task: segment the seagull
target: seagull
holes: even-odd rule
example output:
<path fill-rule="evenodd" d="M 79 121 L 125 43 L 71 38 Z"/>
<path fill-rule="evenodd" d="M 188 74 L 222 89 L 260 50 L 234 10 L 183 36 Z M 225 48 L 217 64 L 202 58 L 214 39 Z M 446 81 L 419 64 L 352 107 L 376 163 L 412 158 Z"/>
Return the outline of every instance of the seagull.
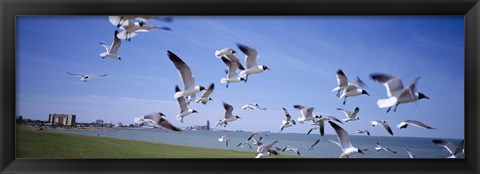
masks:
<path fill-rule="evenodd" d="M 300 151 L 298 150 L 299 149 L 291 146 L 287 146 L 281 150 L 283 151 L 281 152 L 292 151 L 296 152 L 297 155 L 300 156 Z"/>
<path fill-rule="evenodd" d="M 109 16 L 109 20 L 113 25 L 117 27 L 117 28 L 121 26 L 126 22 L 128 23 L 129 19 L 130 20 L 136 19 L 141 21 L 154 20 L 158 20 L 166 22 L 171 22 L 173 19 L 170 17 L 165 17 L 161 18 L 153 16 Z"/>
<path fill-rule="evenodd" d="M 367 130 L 356 130 L 355 133 L 361 134 L 365 133 L 369 136 L 370 136 L 370 132 Z"/>
<path fill-rule="evenodd" d="M 372 126 L 375 126 L 379 124 L 383 126 L 388 132 L 390 134 L 393 136 L 393 132 L 392 130 L 385 120 L 373 120 L 375 121 L 371 121 Z"/>
<path fill-rule="evenodd" d="M 177 98 L 177 100 L 179 104 L 180 108 L 180 112 L 176 117 L 177 120 L 180 120 L 181 123 L 183 123 L 183 118 L 193 113 L 198 113 L 197 111 L 192 109 L 188 109 L 187 104 L 185 100 L 185 97 L 181 96 L 182 97 Z M 178 86 L 178 84 L 175 88 L 175 92 L 179 92 L 180 90 Z"/>
<path fill-rule="evenodd" d="M 237 147 L 245 147 L 242 145 L 247 144 L 250 149 L 252 149 L 251 145 L 249 144 L 248 140 L 244 141 L 243 141 L 238 144 Z"/>
<path fill-rule="evenodd" d="M 108 45 L 104 43 L 100 42 L 99 43 L 107 50 L 99 55 L 103 58 L 109 57 L 115 59 L 121 60 L 121 58 L 118 54 L 118 50 L 121 45 L 121 41 L 117 36 L 119 32 L 118 30 L 115 30 L 114 33 L 113 41 L 111 45 Z"/>
<path fill-rule="evenodd" d="M 179 91 L 175 93 L 174 98 L 178 98 L 182 96 L 190 96 L 191 100 L 196 98 L 196 93 L 198 93 L 206 89 L 202 86 L 195 86 L 195 84 L 194 77 L 190 68 L 185 62 L 172 52 L 167 50 L 168 56 L 174 65 L 178 72 L 184 84 L 184 91 Z"/>
<path fill-rule="evenodd" d="M 257 103 L 253 103 L 245 105 L 242 107 L 244 110 L 248 108 L 249 109 L 255 110 L 254 109 L 266 110 L 266 108 L 264 108 L 260 107 Z"/>
<path fill-rule="evenodd" d="M 344 105 L 345 105 L 347 97 L 351 97 L 365 94 L 369 96 L 369 94 L 366 90 L 357 88 L 359 87 L 355 84 L 348 84 L 347 87 L 344 88 L 343 93 L 339 98 L 339 100 L 343 98 L 344 99 L 343 104 Z"/>
<path fill-rule="evenodd" d="M 130 21 L 128 21 L 128 23 L 129 24 L 120 26 L 121 30 L 122 29 L 124 30 L 116 35 L 119 39 L 123 39 L 129 41 L 131 40 L 131 38 L 135 37 L 137 32 L 148 32 L 155 29 L 160 29 L 170 31 L 172 30 L 168 27 L 162 27 L 145 25 L 145 22 L 143 21 L 134 23 Z"/>
<path fill-rule="evenodd" d="M 346 89 L 349 84 L 355 85 L 358 86 L 365 86 L 365 83 L 358 77 L 353 81 L 350 83 L 348 83 L 348 80 L 346 76 L 342 70 L 340 69 L 339 69 L 336 74 L 336 75 L 338 86 L 331 91 L 333 92 L 337 91 L 337 92 L 336 96 L 339 97 L 341 92 Z"/>
<path fill-rule="evenodd" d="M 214 83 L 211 83 L 211 84 L 207 89 L 202 95 L 200 98 L 196 99 L 197 104 L 198 103 L 200 102 L 205 105 L 208 101 L 213 101 L 212 98 L 209 97 L 213 91 L 214 89 Z"/>
<path fill-rule="evenodd" d="M 352 121 L 359 120 L 359 118 L 360 117 L 356 116 L 359 111 L 359 107 L 356 107 L 353 112 L 353 113 L 347 110 L 340 108 L 338 108 L 336 109 L 342 112 L 346 115 L 347 118 L 345 119 L 343 119 L 343 121 L 348 122 L 348 121 Z"/>
<path fill-rule="evenodd" d="M 257 74 L 269 69 L 267 66 L 263 65 L 257 65 L 257 58 L 258 60 L 257 50 L 253 48 L 251 48 L 245 45 L 237 43 L 237 45 L 242 52 L 246 55 L 245 58 L 247 69 L 244 70 L 240 72 L 239 76 L 242 77 L 246 77 L 245 79 L 245 83 L 248 79 L 248 76 L 252 74 Z"/>
<path fill-rule="evenodd" d="M 236 52 L 236 51 L 230 48 L 225 48 L 221 50 L 218 50 L 215 52 L 215 56 L 219 58 L 226 56 L 229 60 L 230 61 L 236 63 L 238 65 L 238 69 L 242 70 L 246 70 L 245 69 L 240 62 L 238 58 L 234 55 Z"/>
<path fill-rule="evenodd" d="M 397 152 L 395 151 L 390 150 L 388 147 L 381 146 L 378 142 L 376 143 L 377 145 L 375 148 L 375 149 L 377 152 L 381 150 L 392 152 L 392 153 L 397 154 Z"/>
<path fill-rule="evenodd" d="M 319 143 L 320 139 L 317 139 L 313 144 L 309 146 L 308 145 L 304 145 L 302 146 L 306 147 L 307 150 L 313 150 L 315 145 L 317 145 Z"/>
<path fill-rule="evenodd" d="M 238 82 L 245 81 L 245 79 L 241 77 L 237 76 L 237 72 L 236 71 L 239 66 L 238 65 L 238 64 L 233 62 L 229 60 L 225 57 L 222 56 L 221 58 L 224 63 L 225 63 L 228 68 L 227 72 L 226 70 L 227 75 L 228 76 L 223 78 L 219 81 L 222 83 L 227 83 L 226 86 L 227 89 L 229 85 L 229 84 L 234 82 Z"/>
<path fill-rule="evenodd" d="M 252 131 L 252 133 L 247 140 L 251 140 L 252 139 L 254 135 L 260 135 L 260 134 L 264 135 L 268 137 L 268 135 L 267 134 L 254 131 L 253 133 Z M 260 141 L 261 139 L 263 137 L 260 137 Z"/>
<path fill-rule="evenodd" d="M 363 151 L 360 149 L 353 147 L 350 141 L 348 133 L 342 128 L 333 122 L 332 121 L 328 121 L 330 124 L 335 130 L 338 138 L 338 142 L 331 140 L 330 141 L 338 145 L 342 149 L 342 153 L 340 154 L 339 158 L 347 158 L 351 155 L 355 153 L 360 153 L 364 155 Z"/>
<path fill-rule="evenodd" d="M 228 147 L 228 142 L 229 144 L 230 139 L 227 138 L 226 135 L 223 135 L 219 138 L 218 139 L 219 142 L 223 142 L 227 145 L 225 146 Z"/>
<path fill-rule="evenodd" d="M 225 128 L 228 123 L 228 122 L 232 122 L 238 119 L 240 119 L 240 117 L 236 115 L 234 117 L 233 113 L 233 109 L 235 109 L 231 105 L 224 102 L 223 103 L 224 109 L 226 110 L 224 118 L 219 120 L 216 125 L 216 126 L 221 125 L 223 124 Z"/>
<path fill-rule="evenodd" d="M 410 152 L 409 149 L 406 149 L 407 152 L 410 158 L 415 158 L 415 155 Z"/>
<path fill-rule="evenodd" d="M 254 158 L 262 158 L 268 155 L 275 154 L 273 155 L 278 155 L 278 152 L 277 152 L 275 147 L 273 145 L 277 143 L 278 142 L 277 140 L 272 143 L 267 145 L 266 144 L 262 144 L 257 147 L 257 152 L 259 152 L 259 154 Z"/>
<path fill-rule="evenodd" d="M 284 128 L 292 126 L 296 124 L 294 120 L 292 119 L 290 114 L 289 113 L 286 109 L 282 107 L 283 111 L 284 109 L 286 119 L 282 121 L 281 132 L 282 132 Z"/>
<path fill-rule="evenodd" d="M 406 120 L 397 125 L 397 129 L 398 128 L 400 129 L 407 128 L 408 125 L 410 125 L 426 129 L 437 129 L 435 128 L 431 127 L 427 125 L 422 122 L 414 120 Z"/>
<path fill-rule="evenodd" d="M 160 126 L 169 130 L 176 131 L 181 131 L 180 129 L 174 126 L 165 119 L 163 118 L 164 114 L 160 112 L 155 112 L 157 113 L 153 113 L 140 117 L 134 119 L 135 123 L 140 124 L 140 127 L 143 127 L 144 123 L 147 122 L 152 123 L 155 125 L 156 125 Z"/>
<path fill-rule="evenodd" d="M 344 123 L 337 118 L 338 117 L 332 116 L 316 116 L 316 114 L 312 124 L 310 125 L 316 125 L 320 127 L 312 127 L 307 134 L 307 135 L 312 131 L 318 129 L 319 129 L 321 137 L 322 136 L 324 136 L 324 122 L 327 121 L 336 121 L 343 124 Z"/>
<path fill-rule="evenodd" d="M 452 142 L 448 141 L 439 139 L 434 139 L 431 141 L 435 144 L 440 145 L 447 149 L 447 151 L 452 155 L 447 157 L 448 158 L 455 158 L 462 153 L 463 153 L 464 149 L 464 140 L 462 140 L 456 147 Z"/>
<path fill-rule="evenodd" d="M 72 73 L 67 71 L 66 73 L 70 75 L 78 76 L 82 77 L 79 79 L 83 81 L 83 82 L 87 82 L 90 78 L 95 77 L 104 77 L 108 75 L 109 74 L 94 75 L 82 74 Z"/>
<path fill-rule="evenodd" d="M 389 112 L 392 106 L 395 106 L 394 112 L 395 112 L 399 104 L 412 102 L 417 101 L 421 99 L 431 99 L 422 93 L 416 92 L 416 85 L 420 77 L 415 78 L 405 89 L 401 79 L 397 77 L 385 74 L 377 73 L 373 73 L 375 74 L 370 74 L 371 79 L 378 82 L 383 84 L 386 88 L 388 99 L 381 99 L 377 100 L 377 104 L 379 108 L 388 108 L 387 113 Z"/>
<path fill-rule="evenodd" d="M 302 123 L 306 121 L 311 121 L 313 122 L 315 118 L 313 115 L 313 113 L 314 107 L 307 108 L 301 105 L 293 105 L 294 108 L 300 110 L 301 112 L 301 117 L 298 117 L 297 119 L 300 123 L 304 124 Z"/>

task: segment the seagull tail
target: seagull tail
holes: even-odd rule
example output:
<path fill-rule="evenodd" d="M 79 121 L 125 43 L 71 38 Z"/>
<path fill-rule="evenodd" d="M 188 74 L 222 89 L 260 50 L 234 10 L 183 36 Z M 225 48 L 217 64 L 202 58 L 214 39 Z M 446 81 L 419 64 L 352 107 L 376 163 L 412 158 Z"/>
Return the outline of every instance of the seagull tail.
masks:
<path fill-rule="evenodd" d="M 393 106 L 397 103 L 397 98 L 393 97 L 386 99 L 379 99 L 377 102 L 378 107 L 381 108 L 387 108 Z"/>
<path fill-rule="evenodd" d="M 239 73 L 239 77 L 242 77 L 240 78 L 246 77 L 247 73 L 246 74 L 246 70 L 244 70 Z"/>
<path fill-rule="evenodd" d="M 178 93 L 177 91 L 174 95 L 175 98 L 179 98 L 183 96 L 184 94 L 184 92 L 180 91 Z"/>
<path fill-rule="evenodd" d="M 104 57 L 108 56 L 109 53 L 108 52 L 104 52 L 98 55 L 102 56 L 100 57 Z"/>
<path fill-rule="evenodd" d="M 332 92 L 334 92 L 340 90 L 340 87 L 337 87 L 333 89 Z"/>
<path fill-rule="evenodd" d="M 219 81 L 222 83 L 227 83 L 228 82 L 227 78 L 223 78 Z"/>

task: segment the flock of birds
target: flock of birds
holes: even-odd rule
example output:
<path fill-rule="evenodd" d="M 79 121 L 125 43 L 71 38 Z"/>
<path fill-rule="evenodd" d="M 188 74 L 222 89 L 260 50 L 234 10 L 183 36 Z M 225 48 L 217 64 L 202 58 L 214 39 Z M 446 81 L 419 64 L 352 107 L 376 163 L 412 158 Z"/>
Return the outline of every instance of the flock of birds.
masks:
<path fill-rule="evenodd" d="M 325 136 L 325 120 L 334 129 L 339 141 L 329 140 L 340 147 L 342 151 L 339 158 L 346 158 L 357 153 L 363 154 L 367 149 L 359 149 L 352 145 L 348 133 L 336 123 L 343 124 L 361 119 L 357 116 L 361 108 L 357 107 L 352 112 L 346 109 L 336 108 L 347 117 L 341 120 L 333 115 L 317 115 L 313 113 L 314 107 L 308 107 L 300 105 L 293 105 L 293 108 L 299 110 L 301 116 L 296 120 L 300 123 L 309 122 L 312 127 L 306 134 L 310 134 L 314 130 L 319 130 L 320 136 Z M 176 115 L 176 119 L 183 123 L 184 119 L 197 111 L 188 107 L 192 101 L 206 105 L 212 98 L 210 97 L 215 87 L 214 83 L 210 84 L 208 88 L 196 84 L 192 70 L 180 57 L 171 51 L 167 51 L 167 56 L 171 61 L 178 72 L 183 85 L 182 89 L 177 85 L 173 94 L 179 103 L 180 112 Z M 266 65 L 257 65 L 258 53 L 256 49 L 240 43 L 236 43 L 237 48 L 245 55 L 245 67 L 235 55 L 238 52 L 231 48 L 225 48 L 215 52 L 215 56 L 223 61 L 227 68 L 225 77 L 219 80 L 227 89 L 231 83 L 247 82 L 250 75 L 262 73 L 269 69 Z M 129 41 L 140 32 L 148 32 L 154 29 L 172 30 L 167 27 L 148 26 L 145 22 L 149 20 L 162 20 L 170 23 L 171 18 L 161 18 L 150 16 L 109 16 L 110 23 L 124 31 L 115 30 L 112 45 L 99 42 L 106 50 L 99 57 L 122 60 L 118 52 L 122 40 Z M 387 108 L 387 114 L 394 106 L 394 113 L 400 104 L 412 103 L 422 99 L 430 99 L 424 94 L 416 91 L 416 85 L 420 77 L 416 78 L 405 87 L 401 78 L 382 73 L 372 73 L 369 78 L 385 86 L 388 98 L 377 100 L 378 108 Z M 342 105 L 346 104 L 347 98 L 370 94 L 364 89 L 365 83 L 358 77 L 350 83 L 342 70 L 336 71 L 337 86 L 330 92 L 335 92 L 339 100 L 343 99 Z M 270 155 L 276 155 L 280 152 L 293 151 L 300 156 L 300 150 L 292 146 L 288 146 L 281 148 L 274 145 L 279 141 L 276 140 L 269 144 L 263 143 L 261 135 L 258 139 L 252 137 L 261 134 L 255 131 L 251 136 L 237 145 L 242 147 L 247 145 L 252 149 L 249 141 L 253 139 L 253 145 L 257 145 L 258 159 Z M 171 124 L 160 111 L 139 117 L 133 120 L 142 127 L 146 122 L 174 131 L 182 131 L 177 127 Z M 233 114 L 234 107 L 223 101 L 223 106 L 225 110 L 224 116 L 217 122 L 215 126 L 226 126 L 239 119 L 238 115 Z M 464 140 L 457 147 L 451 142 L 434 138 L 433 143 L 445 147 L 451 154 L 450 158 L 454 158 L 464 152 Z M 416 120 L 405 120 L 396 126 L 400 129 L 404 129 L 409 125 L 427 129 L 436 129 Z M 297 124 L 289 113 L 286 108 L 282 108 L 285 114 L 285 118 L 280 127 L 280 131 Z M 380 125 L 393 137 L 393 132 L 386 120 L 371 120 L 372 126 Z M 71 75 L 80 76 L 84 82 L 93 77 L 104 77 L 108 74 L 93 75 L 66 72 Z M 251 103 L 242 107 L 242 109 L 252 109 L 267 110 L 255 103 Z M 376 152 L 381 150 L 398 153 L 377 143 L 375 148 Z M 225 143 L 227 147 L 230 141 L 226 136 L 221 136 L 218 141 Z M 313 150 L 315 145 L 321 140 L 317 139 L 312 145 L 303 145 L 308 150 Z M 366 129 L 354 131 L 359 134 L 366 134 L 370 137 L 370 132 Z M 407 148 L 407 152 L 411 158 L 416 157 Z M 196 95 L 203 91 L 200 97 Z M 138 19 L 140 22 L 131 22 Z"/>

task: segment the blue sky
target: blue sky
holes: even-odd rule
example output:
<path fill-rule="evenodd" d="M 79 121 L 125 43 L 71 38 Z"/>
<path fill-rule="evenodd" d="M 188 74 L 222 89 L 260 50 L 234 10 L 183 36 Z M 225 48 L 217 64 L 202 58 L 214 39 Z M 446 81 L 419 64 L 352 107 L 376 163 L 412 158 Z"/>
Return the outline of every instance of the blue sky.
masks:
<path fill-rule="evenodd" d="M 168 26 L 174 31 L 158 30 L 140 34 L 128 41 L 123 41 L 119 51 L 122 61 L 98 57 L 105 50 L 98 42 L 111 43 L 115 26 L 109 23 L 107 16 L 17 16 L 17 114 L 29 118 L 47 120 L 49 113 L 76 113 L 78 122 L 92 122 L 99 118 L 111 122 L 133 123 L 134 118 L 154 112 L 163 112 L 174 125 L 183 126 L 204 124 L 208 119 L 214 125 L 224 114 L 222 100 L 235 106 L 234 114 L 243 118 L 228 125 L 225 129 L 253 131 L 279 131 L 284 115 L 281 107 L 287 108 L 295 120 L 301 113 L 291 106 L 298 104 L 315 108 L 314 114 L 334 115 L 340 118 L 346 117 L 337 108 L 352 110 L 358 106 L 360 120 L 341 125 L 350 133 L 358 129 L 367 129 L 375 136 L 390 136 L 383 128 L 370 126 L 370 120 L 386 120 L 393 129 L 395 136 L 454 138 L 464 139 L 464 16 L 316 16 L 291 17 L 255 16 L 250 17 L 228 16 L 184 16 L 174 17 L 174 22 L 148 21 L 147 25 Z M 183 124 L 174 119 L 179 112 L 177 101 L 173 96 L 175 85 L 183 85 L 177 72 L 167 55 L 167 50 L 174 52 L 189 65 L 195 76 L 196 84 L 206 86 L 214 82 L 216 87 L 212 95 L 213 100 L 206 105 L 192 103 L 189 107 L 200 112 L 186 117 Z M 237 56 L 244 63 L 243 55 L 236 46 L 237 42 L 256 48 L 259 55 L 258 64 L 267 66 L 272 70 L 250 76 L 248 83 L 232 83 L 228 89 L 220 82 L 226 68 L 223 62 L 214 56 L 214 51 L 229 47 L 238 51 Z M 369 79 L 369 74 L 378 72 L 394 75 L 403 79 L 405 85 L 415 78 L 421 76 L 417 89 L 432 99 L 399 105 L 397 112 L 387 113 L 376 105 L 376 100 L 387 98 L 384 86 Z M 345 107 L 331 91 L 336 85 L 335 72 L 341 68 L 350 80 L 358 76 L 368 85 L 365 89 L 371 94 L 348 98 Z M 427 130 L 414 127 L 400 130 L 395 126 L 406 119 L 421 121 L 438 129 Z M 94 78 L 85 83 L 74 76 L 67 75 L 66 71 L 77 73 L 110 74 L 103 78 Z M 307 124 L 284 128 L 284 132 L 306 133 L 311 126 Z M 241 106 L 255 102 L 268 110 L 242 110 Z M 326 134 L 333 134 L 334 130 L 327 125 Z"/>

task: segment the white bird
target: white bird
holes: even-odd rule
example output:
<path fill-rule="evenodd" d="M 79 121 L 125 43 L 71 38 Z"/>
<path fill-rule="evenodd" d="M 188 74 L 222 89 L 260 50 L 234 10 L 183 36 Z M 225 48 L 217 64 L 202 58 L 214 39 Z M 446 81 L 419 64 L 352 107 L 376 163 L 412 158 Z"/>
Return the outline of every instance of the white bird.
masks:
<path fill-rule="evenodd" d="M 140 127 L 144 127 L 142 126 L 146 123 L 144 122 L 152 123 L 152 124 L 160 126 L 169 130 L 176 131 L 181 131 L 180 129 L 174 126 L 165 119 L 163 118 L 164 114 L 160 112 L 155 112 L 157 113 L 153 113 L 140 117 L 134 119 L 135 123 L 140 124 Z"/>
<path fill-rule="evenodd" d="M 410 152 L 409 149 L 406 149 L 407 152 L 410 158 L 415 158 L 415 155 Z"/>
<path fill-rule="evenodd" d="M 342 112 L 346 115 L 346 118 L 342 120 L 346 122 L 351 121 L 359 120 L 359 117 L 357 115 L 359 111 L 359 107 L 356 107 L 353 112 L 353 113 L 347 110 L 340 108 L 338 108 L 336 109 Z"/>
<path fill-rule="evenodd" d="M 109 16 L 109 20 L 111 24 L 117 27 L 117 28 L 123 25 L 129 21 L 134 19 L 142 21 L 153 20 L 155 20 L 167 22 L 171 22 L 173 19 L 170 17 L 162 17 L 162 18 L 154 16 Z"/>
<path fill-rule="evenodd" d="M 377 104 L 379 108 L 388 108 L 387 113 L 389 112 L 392 106 L 395 106 L 394 112 L 395 112 L 399 104 L 414 102 L 421 99 L 431 99 L 422 93 L 416 92 L 416 85 L 420 77 L 415 78 L 405 89 L 401 79 L 397 77 L 385 74 L 377 73 L 373 74 L 370 74 L 371 79 L 378 82 L 383 84 L 386 88 L 388 99 L 381 99 L 377 100 Z"/>
<path fill-rule="evenodd" d="M 228 68 L 227 73 L 227 77 L 222 78 L 220 81 L 222 83 L 227 83 L 226 86 L 226 88 L 228 88 L 230 83 L 245 81 L 245 79 L 243 78 L 238 76 L 236 71 L 238 67 L 238 64 L 233 62 L 222 56 L 221 58 L 224 63 L 225 63 Z"/>
<path fill-rule="evenodd" d="M 192 109 L 188 109 L 187 104 L 185 100 L 185 97 L 181 96 L 182 97 L 177 98 L 178 104 L 179 102 L 180 112 L 176 117 L 177 120 L 180 120 L 181 123 L 183 123 L 183 118 L 193 113 L 198 113 L 197 111 Z M 178 86 L 178 84 L 175 88 L 175 92 L 179 92 L 180 90 Z"/>
<path fill-rule="evenodd" d="M 310 121 L 314 122 L 316 116 L 314 117 L 313 113 L 314 107 L 306 108 L 305 106 L 299 105 L 293 105 L 294 108 L 300 110 L 301 114 L 301 117 L 298 117 L 297 119 L 300 123 L 304 124 L 302 123 L 306 121 Z"/>
<path fill-rule="evenodd" d="M 344 99 L 343 104 L 344 106 L 346 103 L 347 96 L 348 97 L 352 97 L 361 95 L 365 94 L 369 96 L 369 94 L 366 90 L 358 88 L 358 85 L 354 84 L 348 84 L 343 91 L 342 95 L 339 98 L 339 100 L 343 98 Z"/>
<path fill-rule="evenodd" d="M 375 126 L 379 124 L 383 126 L 387 131 L 389 134 L 393 135 L 393 131 L 392 130 L 388 124 L 385 120 L 373 120 L 375 121 L 371 121 L 372 126 Z"/>
<path fill-rule="evenodd" d="M 121 45 L 121 41 L 117 36 L 119 32 L 118 30 L 115 30 L 113 40 L 111 45 L 108 45 L 104 43 L 100 42 L 99 42 L 106 50 L 107 51 L 102 53 L 101 52 L 100 57 L 105 58 L 107 57 L 115 59 L 121 60 L 120 54 L 119 56 L 118 54 L 118 50 Z"/>
<path fill-rule="evenodd" d="M 224 102 L 223 103 L 223 104 L 225 111 L 226 109 L 224 118 L 219 120 L 216 125 L 216 126 L 220 125 L 224 125 L 225 128 L 227 124 L 228 126 L 228 122 L 232 122 L 236 120 L 242 118 L 236 115 L 233 115 L 233 109 L 235 109 L 231 105 Z"/>
<path fill-rule="evenodd" d="M 218 137 L 218 141 L 225 143 L 225 144 L 227 148 L 230 140 L 230 139 L 227 138 L 226 135 L 222 135 L 219 139 Z"/>
<path fill-rule="evenodd" d="M 234 55 L 236 52 L 236 51 L 230 48 L 225 48 L 221 50 L 217 50 L 215 53 L 215 56 L 219 58 L 226 56 L 227 57 L 229 61 L 236 63 L 238 67 L 238 69 L 242 70 L 246 70 L 240 62 L 238 58 Z"/>
<path fill-rule="evenodd" d="M 241 142 L 236 146 L 239 147 L 245 147 L 243 146 L 244 144 L 248 145 L 248 146 L 251 150 L 252 148 L 249 142 L 247 141 L 249 140 L 246 140 Z"/>
<path fill-rule="evenodd" d="M 375 148 L 376 151 L 378 151 L 382 150 L 391 152 L 395 154 L 397 154 L 397 152 L 392 150 L 387 147 L 381 146 L 377 141 L 376 145 L 377 144 Z"/>
<path fill-rule="evenodd" d="M 311 133 L 310 132 L 314 130 L 319 129 L 321 137 L 322 136 L 324 136 L 324 122 L 327 121 L 336 121 L 343 124 L 343 122 L 339 120 L 339 119 L 334 116 L 317 116 L 315 115 L 313 122 L 311 125 L 316 125 L 320 127 L 312 127 L 307 133 L 307 135 Z"/>
<path fill-rule="evenodd" d="M 422 122 L 414 120 L 406 120 L 397 125 L 397 128 L 401 129 L 406 128 L 407 128 L 409 124 L 410 125 L 426 129 L 437 129 L 432 127 L 431 127 L 427 125 Z"/>
<path fill-rule="evenodd" d="M 444 147 L 451 155 L 446 158 L 456 158 L 459 154 L 464 152 L 464 140 L 462 140 L 456 147 L 452 142 L 448 141 L 439 139 L 433 139 L 432 141 L 433 143 Z"/>
<path fill-rule="evenodd" d="M 333 122 L 331 121 L 329 121 L 330 125 L 335 129 L 338 139 L 338 142 L 331 140 L 330 141 L 338 145 L 342 149 L 342 153 L 340 154 L 339 158 L 347 158 L 351 155 L 355 153 L 359 153 L 364 154 L 362 150 L 352 146 L 351 142 L 350 141 L 348 133 L 342 128 Z"/>
<path fill-rule="evenodd" d="M 65 72 L 70 75 L 78 76 L 82 77 L 79 79 L 82 80 L 84 82 L 86 82 L 93 77 L 104 77 L 108 75 L 108 74 L 95 75 L 83 74 L 79 74 L 77 73 Z"/>
<path fill-rule="evenodd" d="M 290 127 L 296 124 L 294 120 L 291 117 L 291 116 L 288 111 L 284 108 L 282 108 L 284 111 L 286 119 L 282 121 L 281 129 L 281 133 L 282 132 L 284 128 Z"/>
<path fill-rule="evenodd" d="M 283 151 L 281 152 L 291 151 L 296 152 L 297 155 L 300 156 L 300 151 L 298 150 L 299 149 L 291 146 L 287 146 L 281 150 Z"/>
<path fill-rule="evenodd" d="M 197 104 L 198 103 L 201 102 L 203 104 L 207 104 L 208 101 L 213 101 L 212 98 L 209 97 L 213 91 L 214 89 L 214 83 L 211 83 L 211 84 L 202 95 L 200 98 L 196 99 Z"/>
<path fill-rule="evenodd" d="M 365 133 L 369 136 L 370 136 L 370 132 L 367 130 L 356 130 L 355 133 L 361 134 Z"/>
<path fill-rule="evenodd" d="M 182 96 L 190 96 L 191 100 L 196 98 L 196 93 L 198 93 L 206 89 L 202 86 L 195 86 L 195 82 L 194 77 L 190 68 L 185 62 L 172 52 L 167 50 L 168 56 L 174 65 L 178 72 L 183 82 L 184 86 L 184 91 L 179 91 L 175 93 L 174 98 L 178 98 Z"/>
<path fill-rule="evenodd" d="M 265 71 L 270 69 L 267 66 L 263 65 L 257 65 L 257 61 L 258 57 L 257 50 L 253 48 L 251 48 L 245 45 L 237 43 L 237 45 L 242 52 L 246 55 L 245 57 L 246 67 L 248 68 L 240 72 L 239 76 L 242 77 L 246 77 L 245 79 L 245 83 L 248 79 L 248 76 L 252 74 L 257 74 Z"/>
<path fill-rule="evenodd" d="M 333 92 L 337 91 L 337 92 L 336 96 L 339 97 L 341 92 L 346 89 L 349 84 L 350 84 L 358 86 L 365 86 L 365 83 L 358 77 L 353 81 L 350 83 L 349 83 L 347 78 L 343 71 L 339 69 L 336 74 L 337 82 L 338 86 L 331 91 Z"/>
<path fill-rule="evenodd" d="M 130 21 L 128 21 L 128 23 L 129 24 L 120 26 L 121 30 L 122 29 L 124 30 L 116 35 L 119 39 L 123 39 L 129 41 L 134 37 L 136 36 L 138 32 L 148 32 L 155 29 L 160 29 L 169 31 L 172 30 L 168 27 L 162 27 L 145 25 L 145 22 L 143 21 L 134 23 Z"/>
<path fill-rule="evenodd" d="M 319 143 L 320 139 L 317 139 L 313 144 L 309 146 L 310 145 L 302 145 L 308 150 L 313 150 L 315 145 L 317 145 Z"/>
<path fill-rule="evenodd" d="M 252 110 L 256 109 L 265 110 L 267 109 L 265 108 L 260 107 L 257 103 L 250 103 L 252 104 L 247 104 L 242 107 L 243 110 L 244 108 L 244 110 L 248 108 L 248 109 L 252 109 Z"/>
<path fill-rule="evenodd" d="M 278 155 L 277 148 L 276 149 L 273 145 L 277 143 L 279 141 L 275 141 L 272 143 L 267 145 L 265 144 L 260 144 L 257 148 L 257 152 L 259 152 L 259 154 L 254 158 L 262 158 L 268 155 L 275 154 L 273 155 Z"/>

